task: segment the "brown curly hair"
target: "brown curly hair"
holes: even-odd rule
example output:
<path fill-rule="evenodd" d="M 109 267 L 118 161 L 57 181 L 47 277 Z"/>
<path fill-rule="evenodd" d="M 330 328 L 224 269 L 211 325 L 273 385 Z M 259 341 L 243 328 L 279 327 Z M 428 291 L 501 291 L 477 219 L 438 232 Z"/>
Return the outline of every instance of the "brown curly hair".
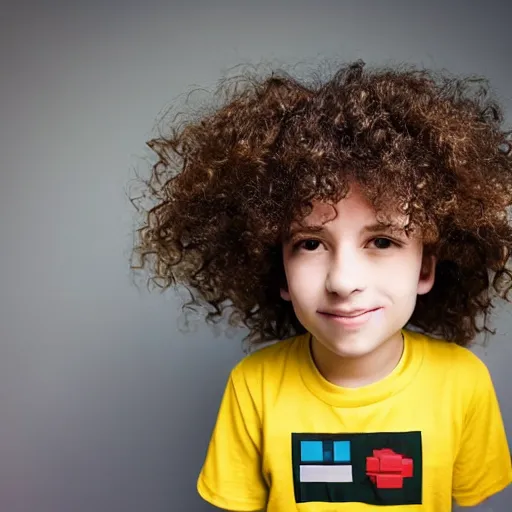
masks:
<path fill-rule="evenodd" d="M 221 85 L 222 103 L 214 109 L 171 129 L 147 143 L 158 157 L 145 190 L 154 202 L 146 211 L 134 252 L 141 260 L 131 268 L 150 269 L 151 281 L 164 289 L 181 284 L 191 292 L 191 301 L 183 307 L 199 306 L 207 308 L 206 321 L 217 323 L 227 308 L 233 308 L 228 320 L 233 325 L 244 325 L 250 330 L 246 340 L 254 343 L 286 338 L 306 331 L 294 314 L 292 304 L 281 299 L 279 291 L 285 281 L 281 246 L 293 221 L 310 213 L 313 199 L 336 203 L 346 195 L 350 180 L 358 181 L 376 211 L 385 216 L 398 211 L 409 215 L 409 229 L 421 231 L 426 250 L 437 256 L 435 285 L 428 294 L 419 297 L 409 325 L 433 336 L 467 346 L 479 331 L 492 332 L 486 324 L 494 295 L 507 299 L 512 275 L 506 266 L 512 249 L 512 234 L 507 211 L 512 201 L 512 166 L 508 133 L 502 129 L 503 115 L 500 105 L 491 96 L 487 80 L 477 77 L 460 78 L 410 66 L 370 69 L 361 60 L 342 67 L 325 80 L 300 80 L 280 71 L 266 76 L 243 77 Z"/>

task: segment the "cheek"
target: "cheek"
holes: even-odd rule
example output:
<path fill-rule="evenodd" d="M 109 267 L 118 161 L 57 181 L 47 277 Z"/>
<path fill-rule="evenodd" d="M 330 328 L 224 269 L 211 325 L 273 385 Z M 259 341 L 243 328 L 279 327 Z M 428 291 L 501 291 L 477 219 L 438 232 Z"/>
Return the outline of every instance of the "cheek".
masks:
<path fill-rule="evenodd" d="M 384 271 L 381 269 L 374 274 L 373 278 L 381 290 L 386 290 L 392 295 L 399 297 L 404 297 L 415 296 L 419 280 L 421 265 L 417 258 L 404 258 L 393 261 Z"/>
<path fill-rule="evenodd" d="M 317 258 L 309 257 L 307 260 L 304 256 L 302 260 L 298 259 L 287 262 L 285 267 L 288 280 L 291 283 L 296 287 L 304 286 L 306 283 L 313 282 L 318 282 L 325 278 L 325 268 L 329 264 L 318 257 Z"/>
<path fill-rule="evenodd" d="M 288 290 L 292 301 L 299 305 L 313 304 L 324 291 L 325 287 L 325 277 L 319 269 L 311 266 L 298 266 L 294 268 L 290 266 L 287 273 Z"/>
<path fill-rule="evenodd" d="M 289 283 L 289 290 L 292 296 L 306 302 L 316 294 L 314 293 L 322 287 L 321 282 L 317 275 L 311 273 L 294 274 Z"/>
<path fill-rule="evenodd" d="M 380 326 L 384 327 L 387 323 L 387 319 L 385 310 L 382 309 L 375 312 L 372 319 L 375 326 L 379 327 Z"/>

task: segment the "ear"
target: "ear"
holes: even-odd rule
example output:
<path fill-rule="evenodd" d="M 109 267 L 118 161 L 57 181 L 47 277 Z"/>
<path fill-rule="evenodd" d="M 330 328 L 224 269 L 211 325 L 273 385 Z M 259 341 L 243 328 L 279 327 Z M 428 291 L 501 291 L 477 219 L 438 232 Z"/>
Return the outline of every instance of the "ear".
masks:
<path fill-rule="evenodd" d="M 434 284 L 435 280 L 435 273 L 437 260 L 435 255 L 424 255 L 420 272 L 418 284 L 417 295 L 423 295 L 429 292 L 432 288 Z"/>
<path fill-rule="evenodd" d="M 287 280 L 286 275 L 283 275 L 281 279 L 280 288 L 280 295 L 283 300 L 287 301 L 291 301 L 291 297 L 289 292 Z"/>

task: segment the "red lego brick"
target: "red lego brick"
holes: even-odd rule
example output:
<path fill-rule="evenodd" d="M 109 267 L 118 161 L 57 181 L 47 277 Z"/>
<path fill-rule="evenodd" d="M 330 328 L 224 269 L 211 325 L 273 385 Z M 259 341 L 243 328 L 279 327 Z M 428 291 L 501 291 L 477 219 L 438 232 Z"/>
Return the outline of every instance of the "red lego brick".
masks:
<path fill-rule="evenodd" d="M 402 472 L 402 476 L 407 478 L 408 477 L 412 477 L 413 475 L 413 460 L 409 458 L 404 458 L 402 462 L 403 466 Z"/>
<path fill-rule="evenodd" d="M 385 454 L 381 457 L 380 464 L 380 471 L 388 473 L 401 473 L 402 469 L 402 459 L 403 459 L 402 455 L 394 454 Z"/>
<path fill-rule="evenodd" d="M 413 460 L 395 452 L 391 449 L 373 450 L 373 457 L 366 457 L 366 472 L 371 481 L 380 489 L 395 489 L 403 487 L 403 478 L 409 478 L 413 476 Z"/>
<path fill-rule="evenodd" d="M 379 472 L 380 468 L 379 459 L 375 457 L 367 457 L 366 460 L 366 469 L 367 473 L 372 472 Z"/>
<path fill-rule="evenodd" d="M 376 476 L 376 484 L 377 488 L 382 489 L 396 489 L 403 488 L 403 476 L 394 474 L 392 475 L 384 474 L 380 474 Z"/>

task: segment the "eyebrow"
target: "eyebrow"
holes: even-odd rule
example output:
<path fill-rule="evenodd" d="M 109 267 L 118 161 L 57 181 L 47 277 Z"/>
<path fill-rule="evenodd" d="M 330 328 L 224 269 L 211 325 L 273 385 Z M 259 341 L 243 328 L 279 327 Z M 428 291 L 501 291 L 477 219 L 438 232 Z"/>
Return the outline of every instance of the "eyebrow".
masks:
<path fill-rule="evenodd" d="M 376 222 L 365 226 L 361 230 L 362 233 L 366 232 L 367 233 L 386 232 L 403 233 L 404 229 L 392 224 L 388 224 Z M 299 226 L 291 228 L 286 239 L 288 241 L 296 235 L 300 233 L 301 234 L 317 234 L 322 233 L 328 231 L 323 225 L 311 225 L 307 226 Z"/>

